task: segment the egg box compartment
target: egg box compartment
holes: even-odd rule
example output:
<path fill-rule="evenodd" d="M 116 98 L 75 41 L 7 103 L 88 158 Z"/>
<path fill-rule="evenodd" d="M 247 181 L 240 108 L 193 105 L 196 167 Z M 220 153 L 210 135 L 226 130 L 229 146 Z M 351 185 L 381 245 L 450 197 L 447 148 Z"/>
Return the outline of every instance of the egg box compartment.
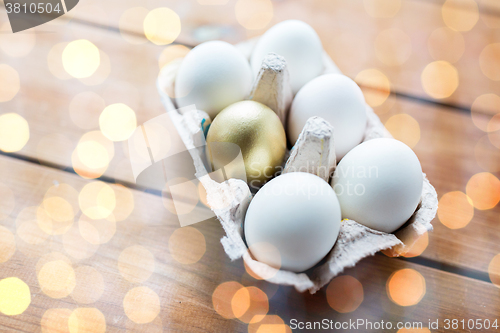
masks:
<path fill-rule="evenodd" d="M 253 259 L 243 239 L 243 224 L 246 210 L 252 198 L 251 192 L 246 182 L 233 178 L 221 183 L 212 180 L 207 173 L 203 149 L 196 149 L 204 144 L 204 123 L 209 116 L 204 112 L 195 110 L 181 113 L 177 111 L 174 97 L 175 75 L 183 59 L 177 59 L 162 69 L 157 82 L 157 87 L 163 104 L 191 155 L 199 180 L 206 190 L 208 203 L 227 234 L 221 240 L 224 250 L 231 260 L 243 258 L 245 266 L 259 277 L 275 284 L 294 286 L 299 293 L 308 290 L 313 294 L 347 268 L 352 267 L 359 261 L 380 251 L 393 257 L 405 254 L 421 236 L 432 229 L 431 222 L 436 214 L 438 203 L 436 191 L 424 174 L 421 201 L 411 218 L 400 228 L 391 234 L 371 229 L 351 220 L 341 220 L 340 231 L 336 242 L 329 254 L 318 264 L 306 272 L 298 273 L 277 269 Z M 294 146 L 285 158 L 284 173 L 298 170 L 313 173 L 327 181 L 336 166 L 336 161 L 333 146 L 333 128 L 325 121 L 317 116 L 309 119 Z M 263 103 L 275 111 L 284 125 L 286 120 L 286 113 L 290 106 L 293 97 L 289 83 L 288 73 L 284 59 L 278 55 L 270 54 L 265 59 L 255 81 L 248 99 Z M 363 141 L 391 136 L 372 109 L 367 105 L 367 126 L 365 130 Z M 324 74 L 333 73 L 341 73 L 329 56 L 324 51 L 323 56 Z M 257 38 L 237 44 L 236 47 L 249 59 Z M 318 166 L 329 166 L 326 170 Z"/>

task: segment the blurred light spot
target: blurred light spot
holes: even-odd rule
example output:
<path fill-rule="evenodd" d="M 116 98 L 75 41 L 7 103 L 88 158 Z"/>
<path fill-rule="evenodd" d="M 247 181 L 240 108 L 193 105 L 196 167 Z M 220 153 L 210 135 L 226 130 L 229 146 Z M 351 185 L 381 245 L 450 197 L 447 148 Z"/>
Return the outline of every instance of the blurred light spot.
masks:
<path fill-rule="evenodd" d="M 89 332 L 96 333 L 102 333 L 106 332 L 106 321 L 104 315 L 98 309 L 94 308 L 76 308 L 71 314 L 68 321 L 69 331 L 71 333 L 85 333 Z"/>
<path fill-rule="evenodd" d="M 116 222 L 122 221 L 129 217 L 129 216 L 133 211 L 135 206 L 133 194 L 131 190 L 120 184 L 113 184 L 111 186 L 114 191 L 116 200 L 115 208 L 112 213 Z"/>
<path fill-rule="evenodd" d="M 466 191 L 467 195 L 472 201 L 473 206 L 477 209 L 481 210 L 485 210 L 493 208 L 497 205 L 500 200 L 500 180 L 492 174 L 487 172 L 481 172 L 483 173 L 478 173 L 471 177 L 466 186 Z"/>
<path fill-rule="evenodd" d="M 340 313 L 347 313 L 355 311 L 360 306 L 364 299 L 363 286 L 357 279 L 349 275 L 343 275 L 333 279 L 329 284 L 326 291 L 326 295 L 328 303 L 334 310 Z"/>
<path fill-rule="evenodd" d="M 437 214 L 439 219 L 442 224 L 451 229 L 458 229 L 466 227 L 472 219 L 474 215 L 474 208 L 471 199 L 464 193 L 460 191 L 452 191 L 454 192 L 449 192 L 443 195 L 439 201 Z"/>
<path fill-rule="evenodd" d="M 265 279 L 269 279 L 273 277 L 281 267 L 281 255 L 277 247 L 270 243 L 266 242 L 259 242 L 251 245 L 248 249 L 249 253 L 253 257 L 252 253 L 259 253 L 262 261 L 268 263 L 268 265 L 276 269 L 268 270 L 262 277 L 253 272 L 245 261 L 244 264 L 245 269 L 249 275 L 256 279 L 260 280 Z"/>
<path fill-rule="evenodd" d="M 98 249 L 99 245 L 92 244 L 86 241 L 79 232 L 79 228 L 73 226 L 68 232 L 64 234 L 62 240 L 65 251 L 73 258 L 77 260 L 81 260 L 89 258 L 93 256 Z"/>
<path fill-rule="evenodd" d="M 9 260 L 15 252 L 16 250 L 15 238 L 14 236 L 9 230 L 2 226 L 0 226 L 0 263 L 3 263 Z"/>
<path fill-rule="evenodd" d="M 93 86 L 102 84 L 109 76 L 111 72 L 111 62 L 109 56 L 104 52 L 99 50 L 100 63 L 98 67 L 94 73 L 89 77 L 83 78 L 79 78 L 80 82 L 88 86 Z"/>
<path fill-rule="evenodd" d="M 0 220 L 3 220 L 10 216 L 15 206 L 15 197 L 13 191 L 6 185 L 2 183 L 0 183 L 0 198 L 2 198 L 2 200 L 0 200 Z"/>
<path fill-rule="evenodd" d="M 109 164 L 110 160 L 108 153 L 105 147 L 99 143 L 95 141 L 86 141 L 84 142 L 80 142 L 76 148 L 78 156 L 81 162 L 86 166 L 92 169 L 97 169 L 105 167 Z"/>
<path fill-rule="evenodd" d="M 248 329 L 248 333 L 292 333 L 291 327 L 287 326 L 281 317 L 277 315 L 266 315 L 261 321 L 257 323 L 249 324 Z"/>
<path fill-rule="evenodd" d="M 72 312 L 70 309 L 64 308 L 55 308 L 46 310 L 41 320 L 41 327 L 42 333 L 70 333 L 68 323 L 69 318 Z"/>
<path fill-rule="evenodd" d="M 127 140 L 136 128 L 137 127 L 136 116 L 134 111 L 126 105 L 122 103 L 118 103 L 110 105 L 103 110 L 99 118 L 99 123 L 102 133 L 108 138 L 113 141 L 120 141 Z"/>
<path fill-rule="evenodd" d="M 75 213 L 71 204 L 67 201 L 61 197 L 57 196 L 51 196 L 43 199 L 43 207 L 49 216 L 51 218 L 57 222 L 64 222 L 69 220 L 73 220 Z"/>
<path fill-rule="evenodd" d="M 72 292 L 71 297 L 77 302 L 83 304 L 88 304 L 93 303 L 100 299 L 103 293 L 104 289 L 104 280 L 101 274 L 95 268 L 88 266 L 79 266 L 75 271 L 76 281 L 76 285 Z"/>
<path fill-rule="evenodd" d="M 500 115 L 500 96 L 492 93 L 488 93 L 478 96 L 474 101 L 471 107 L 471 115 L 473 123 L 480 129 L 483 131 L 488 132 L 492 130 L 496 130 L 494 124 L 500 124 L 500 119 L 496 119 L 491 123 L 493 117 L 498 114 Z"/>
<path fill-rule="evenodd" d="M 223 5 L 227 4 L 229 0 L 197 0 L 197 2 L 201 5 Z"/>
<path fill-rule="evenodd" d="M 482 51 L 479 58 L 480 67 L 484 75 L 490 79 L 496 81 L 500 81 L 500 43 L 493 43 L 486 46 Z"/>
<path fill-rule="evenodd" d="M 83 129 L 87 130 L 97 128 L 99 125 L 99 116 L 102 111 L 105 107 L 104 99 L 97 94 L 90 91 L 78 93 L 71 101 L 69 107 L 69 113 L 72 120 L 74 124 Z"/>
<path fill-rule="evenodd" d="M 68 210 L 72 207 L 63 199 L 59 197 L 51 197 L 47 199 L 47 207 L 53 211 L 54 216 L 56 216 L 61 220 L 56 220 L 50 216 L 46 209 L 44 209 L 44 205 L 39 206 L 37 210 L 36 217 L 39 228 L 49 235 L 58 235 L 63 234 L 68 231 L 74 222 L 72 209 L 67 212 L 62 211 L 60 215 L 56 204 L 65 202 L 64 204 Z M 68 218 L 66 220 L 63 215 L 66 214 Z"/>
<path fill-rule="evenodd" d="M 94 44 L 89 41 L 84 39 L 73 41 L 67 44 L 62 53 L 62 60 L 63 66 L 67 73 L 76 78 L 83 78 L 90 77 L 98 68 L 100 64 L 100 56 L 99 49 Z"/>
<path fill-rule="evenodd" d="M 85 133 L 80 139 L 76 148 L 72 156 L 72 160 L 74 171 L 84 178 L 96 178 L 103 174 L 107 169 L 111 160 L 113 159 L 115 152 L 114 147 L 114 143 L 106 137 L 98 130 Z"/>
<path fill-rule="evenodd" d="M 24 148 L 30 137 L 30 131 L 28 123 L 23 117 L 15 113 L 8 113 L 0 115 L 0 150 L 7 152 L 16 152 Z M 3 65 L 0 65 L 0 81 L 2 72 L 1 67 Z M 1 98 L 1 90 L 0 92 L 0 100 Z"/>
<path fill-rule="evenodd" d="M 36 33 L 32 30 L 29 32 L 19 33 L 15 34 L 11 33 L 11 28 L 9 22 L 5 22 L 0 29 L 0 49 L 6 54 L 12 57 L 23 57 L 30 53 L 33 49 L 35 45 L 36 39 Z"/>
<path fill-rule="evenodd" d="M 183 45 L 171 45 L 164 48 L 159 57 L 158 63 L 160 69 L 172 62 L 173 60 L 185 57 L 190 50 L 190 49 Z"/>
<path fill-rule="evenodd" d="M 398 330 L 397 333 L 431 333 L 431 332 L 428 328 L 422 327 L 424 328 L 417 328 L 409 329 L 403 328 Z"/>
<path fill-rule="evenodd" d="M 123 301 L 123 305 L 125 313 L 129 319 L 136 323 L 142 324 L 151 322 L 157 317 L 160 311 L 160 300 L 158 296 L 154 291 L 147 287 L 141 286 L 129 290 L 125 296 Z"/>
<path fill-rule="evenodd" d="M 36 148 L 36 156 L 40 164 L 44 165 L 48 164 L 48 161 L 61 165 L 71 165 L 71 154 L 75 148 L 73 142 L 65 135 L 61 133 L 52 133 L 47 135 L 46 135 L 39 139 Z"/>
<path fill-rule="evenodd" d="M 442 7 L 442 17 L 446 25 L 450 28 L 457 31 L 468 31 L 472 29 L 476 24 L 479 18 L 478 6 L 475 0 L 446 0 Z"/>
<path fill-rule="evenodd" d="M 260 289 L 254 286 L 250 286 L 239 290 L 235 293 L 231 302 L 233 312 L 238 319 L 243 322 L 248 324 L 257 323 L 263 320 L 269 311 L 269 304 L 267 295 Z"/>
<path fill-rule="evenodd" d="M 393 137 L 398 140 L 403 142 L 411 148 L 414 148 L 420 139 L 420 128 L 418 122 L 414 118 L 407 114 L 396 114 L 388 119 L 385 125 L 386 129 L 390 132 Z"/>
<path fill-rule="evenodd" d="M 31 302 L 31 295 L 30 290 L 28 285 L 20 279 L 16 277 L 11 277 L 0 280 L 0 312 L 4 314 L 9 316 L 18 315 L 22 313 L 27 309 Z"/>
<path fill-rule="evenodd" d="M 80 192 L 79 199 L 80 208 L 84 214 L 93 219 L 103 219 L 108 217 L 112 213 L 116 206 L 116 200 L 115 193 L 111 187 L 105 183 L 100 181 L 94 181 L 96 182 L 89 183 L 84 186 Z"/>
<path fill-rule="evenodd" d="M 273 3 L 269 0 L 237 0 L 235 7 L 235 12 L 237 21 L 245 28 L 249 30 L 257 30 L 265 28 L 269 23 L 272 19 L 273 15 Z"/>
<path fill-rule="evenodd" d="M 152 322 L 143 324 L 139 324 L 129 320 L 127 320 L 126 325 L 126 329 L 125 333 L 136 333 L 140 332 L 155 333 L 164 333 L 163 324 L 163 323 L 160 316 L 157 316 Z"/>
<path fill-rule="evenodd" d="M 79 158 L 77 149 L 75 149 L 72 154 L 71 157 L 71 163 L 74 170 L 78 175 L 85 179 L 94 179 L 99 177 L 102 176 L 107 169 L 108 165 L 106 165 L 103 167 L 96 169 L 94 169 L 90 168 L 83 163 Z"/>
<path fill-rule="evenodd" d="M 399 12 L 401 5 L 401 0 L 364 0 L 364 7 L 366 11 L 371 17 L 378 18 L 388 18 L 393 17 Z"/>
<path fill-rule="evenodd" d="M 84 215 L 82 215 L 79 220 L 79 230 L 82 237 L 88 242 L 95 245 L 103 244 L 109 242 L 114 235 L 116 231 L 116 223 L 114 219 L 113 215 L 109 215 L 106 219 L 92 219 Z"/>
<path fill-rule="evenodd" d="M 37 275 L 39 284 L 43 292 L 51 298 L 63 298 L 68 296 L 73 290 L 75 286 L 75 272 L 70 264 L 62 260 L 57 260 L 53 261 L 50 261 L 43 265 Z"/>
<path fill-rule="evenodd" d="M 210 208 L 210 206 L 208 203 L 206 190 L 202 183 L 200 181 L 198 184 L 198 195 L 200 199 L 200 200 L 203 204 L 204 205 L 208 208 Z"/>
<path fill-rule="evenodd" d="M 500 12 L 500 2 L 497 0 L 481 0 L 479 3 L 482 9 L 481 12 L 481 19 L 489 28 L 496 29 L 500 28 L 500 18 L 496 13 Z"/>
<path fill-rule="evenodd" d="M 366 103 L 372 107 L 377 107 L 384 103 L 389 96 L 391 91 L 390 82 L 386 75 L 380 71 L 376 69 L 367 69 L 362 71 L 356 76 L 355 81 L 365 89 L 363 91 Z"/>
<path fill-rule="evenodd" d="M 403 255 L 403 257 L 410 258 L 420 256 L 426 249 L 429 243 L 429 237 L 427 232 L 426 232 L 418 238 L 407 253 Z"/>
<path fill-rule="evenodd" d="M 488 268 L 489 277 L 492 283 L 498 287 L 500 288 L 500 254 L 497 254 L 490 262 Z"/>
<path fill-rule="evenodd" d="M 149 12 L 148 8 L 140 7 L 134 7 L 128 9 L 124 11 L 119 20 L 119 24 L 118 24 L 122 38 L 128 42 L 135 45 L 142 44 L 148 42 L 144 35 L 138 37 L 136 32 L 143 31 L 144 20 Z"/>
<path fill-rule="evenodd" d="M 183 227 L 175 230 L 172 234 L 169 239 L 168 245 L 170 253 L 175 260 L 182 264 L 192 264 L 198 262 L 202 258 L 206 251 L 206 244 L 204 235 L 194 227 Z"/>
<path fill-rule="evenodd" d="M 386 287 L 389 298 L 396 304 L 402 306 L 411 306 L 419 303 L 426 293 L 426 286 L 425 279 L 418 271 L 411 269 L 402 269 L 393 273 L 388 279 Z"/>
<path fill-rule="evenodd" d="M 168 8 L 156 8 L 148 13 L 144 20 L 144 32 L 147 38 L 156 45 L 165 45 L 174 42 L 181 32 L 181 22 L 179 16 L 172 10 Z"/>
<path fill-rule="evenodd" d="M 53 46 L 50 50 L 47 57 L 47 62 L 49 70 L 55 77 L 61 80 L 67 80 L 72 78 L 72 76 L 68 74 L 64 68 L 62 60 L 62 55 L 65 48 L 69 43 L 59 43 Z"/>
<path fill-rule="evenodd" d="M 439 27 L 434 30 L 431 34 L 427 42 L 428 47 L 430 55 L 436 60 L 443 60 L 448 62 L 453 63 L 457 62 L 462 56 L 465 50 L 465 41 L 461 33 L 446 27 Z"/>
<path fill-rule="evenodd" d="M 127 248 L 122 251 L 118 259 L 118 268 L 123 278 L 133 283 L 141 283 L 147 280 L 155 270 L 155 260 L 153 254 L 149 250 L 142 246 L 138 245 L 134 245 Z"/>
<path fill-rule="evenodd" d="M 444 61 L 437 61 L 430 63 L 426 66 L 421 75 L 421 80 L 423 88 L 428 95 L 436 99 L 442 99 L 451 96 L 457 88 L 459 84 L 459 77 L 458 72 L 455 67 L 448 62 Z"/>
<path fill-rule="evenodd" d="M 5 102 L 9 101 L 14 98 L 20 89 L 20 80 L 18 72 L 10 66 L 6 64 L 0 64 L 0 102 Z M 8 113 L 7 115 L 14 114 L 12 113 Z"/>
<path fill-rule="evenodd" d="M 486 135 L 479 139 L 474 149 L 475 156 L 477 164 L 484 170 L 491 172 L 496 172 L 500 171 L 500 150 L 496 146 L 492 144 L 487 135 Z"/>
<path fill-rule="evenodd" d="M 488 139 L 489 139 L 491 144 L 493 145 L 498 149 L 500 149 L 500 128 L 499 130 L 493 131 L 488 132 Z M 498 120 L 500 123 L 500 116 L 498 116 Z"/>
<path fill-rule="evenodd" d="M 52 197 L 60 197 L 67 201 L 71 206 L 75 215 L 80 210 L 78 200 L 78 192 L 71 185 L 64 183 L 58 183 L 58 184 L 51 186 L 46 192 L 44 196 L 44 200 L 48 199 Z"/>
<path fill-rule="evenodd" d="M 406 33 L 399 29 L 394 28 L 390 28 L 379 33 L 375 40 L 375 53 L 378 59 L 387 66 L 399 66 L 403 64 L 408 60 L 412 53 L 412 46 L 410 37 Z"/>
<path fill-rule="evenodd" d="M 232 307 L 232 301 L 237 292 L 241 289 L 246 289 L 243 285 L 235 281 L 229 281 L 220 284 L 214 291 L 212 295 L 212 303 L 215 311 L 221 316 L 227 319 L 231 319 L 236 318 L 235 314 Z M 244 313 L 248 309 L 249 305 L 249 296 L 248 291 L 243 293 L 243 301 L 247 303 L 246 309 L 237 311 Z M 241 301 L 235 301 L 236 304 Z M 242 298 L 242 295 L 237 296 Z M 239 307 L 241 305 L 235 304 Z M 245 299 L 245 294 L 247 296 Z"/>
<path fill-rule="evenodd" d="M 166 188 L 162 192 L 162 200 L 165 207 L 172 213 L 178 215 L 185 215 L 191 213 L 199 202 L 198 189 L 196 185 L 191 181 L 186 178 L 179 177 L 171 180 L 167 182 Z M 173 200 L 172 191 L 176 199 L 180 198 L 183 200 Z"/>

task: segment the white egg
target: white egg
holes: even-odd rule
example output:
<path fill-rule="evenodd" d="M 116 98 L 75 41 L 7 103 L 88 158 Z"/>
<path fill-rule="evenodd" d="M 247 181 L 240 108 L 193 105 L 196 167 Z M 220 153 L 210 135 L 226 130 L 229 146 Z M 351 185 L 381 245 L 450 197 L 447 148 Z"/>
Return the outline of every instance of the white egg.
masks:
<path fill-rule="evenodd" d="M 261 36 L 252 53 L 251 60 L 251 65 L 255 76 L 259 72 L 263 58 L 269 53 L 275 53 L 284 57 L 288 66 L 293 93 L 295 93 L 305 84 L 309 81 L 322 73 L 324 69 L 322 59 L 323 48 L 319 37 L 312 27 L 302 21 L 296 20 L 288 20 L 279 23 L 272 27 Z"/>
<path fill-rule="evenodd" d="M 414 152 L 406 145 L 398 140 L 386 138 L 380 138 L 367 141 L 362 143 L 353 149 L 342 159 L 338 165 L 331 183 L 338 197 L 342 213 L 342 218 L 348 218 L 375 230 L 391 233 L 401 227 L 414 213 L 420 201 L 423 184 L 423 176 L 420 163 Z"/>
<path fill-rule="evenodd" d="M 250 65 L 241 52 L 232 45 L 221 41 L 209 41 L 201 44 L 192 49 L 185 57 L 177 73 L 175 85 L 175 93 L 177 105 L 183 107 L 193 104 L 200 110 L 206 111 L 212 119 L 223 109 L 229 105 L 242 100 L 249 94 L 252 81 Z"/>
<path fill-rule="evenodd" d="M 308 83 L 298 92 L 293 101 L 288 117 L 287 130 L 288 138 L 293 145 L 298 138 L 307 120 L 313 116 L 317 116 L 321 117 L 330 123 L 334 128 L 334 142 L 337 161 L 343 157 L 346 153 L 360 143 L 363 138 L 367 120 L 366 110 L 366 106 L 363 94 L 357 84 L 349 78 L 340 74 L 327 74 L 318 77 Z"/>
<path fill-rule="evenodd" d="M 319 177 L 308 173 L 297 172 L 280 175 L 264 185 L 255 196 L 251 202 L 247 211 L 244 226 L 246 241 L 252 254 L 257 260 L 268 264 L 274 267 L 296 272 L 307 270 L 319 262 L 332 248 L 335 243 L 339 233 L 341 212 L 335 193 L 328 183 Z"/>

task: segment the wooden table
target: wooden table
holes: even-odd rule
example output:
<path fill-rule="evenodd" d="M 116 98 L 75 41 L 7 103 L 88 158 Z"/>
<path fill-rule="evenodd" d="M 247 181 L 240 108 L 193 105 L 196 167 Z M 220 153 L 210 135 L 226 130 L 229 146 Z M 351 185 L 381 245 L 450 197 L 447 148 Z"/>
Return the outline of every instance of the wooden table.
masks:
<path fill-rule="evenodd" d="M 418 0 L 257 1 L 244 11 L 246 0 L 159 1 L 82 0 L 73 11 L 54 21 L 22 33 L 0 33 L 0 131 L 10 131 L 8 137 L 0 135 L 0 170 L 0 331 L 5 332 L 319 332 L 324 330 L 307 330 L 298 323 L 329 321 L 332 325 L 361 320 L 375 325 L 373 331 L 362 325 L 356 331 L 419 332 L 495 332 L 499 328 L 478 328 L 478 322 L 500 323 L 500 184 L 500 128 L 492 117 L 500 112 L 498 101 L 500 93 L 500 14 L 496 1 Z M 221 39 L 234 43 L 259 35 L 276 23 L 289 18 L 301 19 L 317 29 L 324 47 L 343 72 L 359 82 L 368 101 L 394 136 L 412 146 L 441 200 L 439 215 L 433 222 L 435 230 L 424 237 L 414 258 L 389 258 L 380 253 L 363 260 L 313 296 L 255 279 L 246 271 L 241 260 L 230 262 L 219 241 L 225 233 L 214 218 L 182 229 L 168 197 L 135 188 L 125 142 L 112 142 L 99 133 L 99 117 L 105 106 L 123 102 L 135 112 L 138 125 L 164 112 L 154 85 L 159 71 L 158 59 L 166 47 L 155 45 L 145 38 L 142 23 L 147 12 L 160 7 L 168 7 L 179 15 L 182 29 L 176 43 L 192 46 L 209 39 Z M 88 78 L 77 79 L 66 73 L 61 58 L 66 44 L 83 38 L 97 46 L 100 56 L 97 70 Z M 422 322 L 421 330 L 398 330 L 397 323 Z M 0 21 L 5 30 L 9 29 L 5 10 L 1 10 Z M 257 19 L 248 18 L 255 9 Z"/>

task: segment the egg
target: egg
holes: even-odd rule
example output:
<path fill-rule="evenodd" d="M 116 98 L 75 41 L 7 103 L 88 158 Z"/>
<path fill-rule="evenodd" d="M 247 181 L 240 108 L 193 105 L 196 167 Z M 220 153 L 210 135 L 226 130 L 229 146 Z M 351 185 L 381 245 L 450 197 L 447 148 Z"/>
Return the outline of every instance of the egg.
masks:
<path fill-rule="evenodd" d="M 324 68 L 322 60 L 323 48 L 319 37 L 312 27 L 302 21 L 296 20 L 288 20 L 279 23 L 272 27 L 261 36 L 254 49 L 251 56 L 251 67 L 255 76 L 258 72 L 265 56 L 270 53 L 275 53 L 284 57 L 287 63 L 290 76 L 290 81 L 292 88 L 294 94 L 307 82 L 321 74 Z"/>
<path fill-rule="evenodd" d="M 244 99 L 250 92 L 252 80 L 250 65 L 241 52 L 232 45 L 221 41 L 210 41 L 201 44 L 192 49 L 183 60 L 176 75 L 175 86 L 175 99 L 178 107 L 183 107 L 194 104 L 197 109 L 207 112 L 212 119 L 223 109 L 229 105 Z"/>
<path fill-rule="evenodd" d="M 275 176 L 281 169 L 286 150 L 286 135 L 280 120 L 274 111 L 263 104 L 253 101 L 241 101 L 224 108 L 213 121 L 209 129 L 207 137 L 207 146 L 210 152 L 213 169 L 230 168 L 229 164 L 235 159 L 234 145 L 220 145 L 212 147 L 213 143 L 234 143 L 241 149 L 247 181 L 253 189 L 259 188 L 268 180 Z M 232 163 L 233 169 L 228 176 L 240 174 L 237 163 Z"/>
<path fill-rule="evenodd" d="M 318 116 L 329 122 L 334 128 L 334 136 L 335 152 L 338 160 L 342 158 L 346 153 L 360 143 L 363 138 L 367 120 L 365 100 L 361 90 L 355 82 L 346 76 L 339 74 L 327 74 L 318 77 L 306 84 L 297 94 L 293 100 L 287 123 L 287 131 L 290 142 L 294 144 L 297 140 L 306 122 L 310 117 Z"/>
<path fill-rule="evenodd" d="M 412 215 L 420 202 L 423 184 L 423 176 L 420 163 L 414 152 L 406 145 L 398 140 L 387 138 L 371 139 L 362 143 L 345 155 L 338 165 L 331 183 L 337 195 L 340 205 L 343 218 L 351 219 L 370 228 L 388 233 L 392 233 L 402 226 Z"/>
<path fill-rule="evenodd" d="M 300 172 L 293 172 L 278 176 L 263 186 L 251 202 L 246 213 L 244 224 L 244 230 L 246 241 L 251 253 L 257 260 L 273 267 L 295 272 L 305 271 L 315 265 L 328 254 L 334 245 L 339 234 L 341 213 L 338 200 L 333 190 L 328 183 L 316 175 Z"/>

